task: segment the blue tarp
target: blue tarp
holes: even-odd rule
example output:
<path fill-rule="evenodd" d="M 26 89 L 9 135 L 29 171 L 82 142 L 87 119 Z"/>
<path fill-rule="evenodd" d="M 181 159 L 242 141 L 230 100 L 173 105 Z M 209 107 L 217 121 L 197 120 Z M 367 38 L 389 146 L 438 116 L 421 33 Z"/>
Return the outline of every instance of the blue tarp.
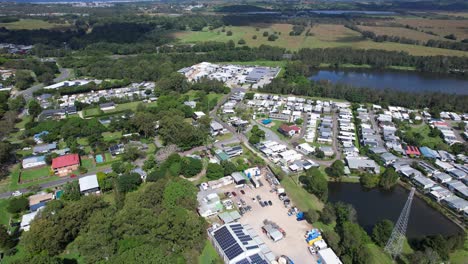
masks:
<path fill-rule="evenodd" d="M 298 212 L 296 216 L 296 220 L 299 221 L 305 220 L 304 219 L 304 213 L 302 212 Z"/>
<path fill-rule="evenodd" d="M 419 149 L 422 155 L 427 158 L 434 158 L 434 159 L 439 157 L 438 153 L 435 151 L 427 147 L 420 147 L 420 149 Z"/>

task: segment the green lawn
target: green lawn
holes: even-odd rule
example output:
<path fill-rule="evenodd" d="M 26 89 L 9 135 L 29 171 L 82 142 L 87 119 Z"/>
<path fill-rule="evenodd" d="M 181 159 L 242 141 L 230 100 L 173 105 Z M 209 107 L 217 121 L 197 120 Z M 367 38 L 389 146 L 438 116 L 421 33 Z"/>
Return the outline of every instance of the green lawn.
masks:
<path fill-rule="evenodd" d="M 457 250 L 449 255 L 450 257 L 450 263 L 453 264 L 466 264 L 468 259 L 468 237 L 466 237 L 465 240 L 464 247 L 463 249 Z"/>
<path fill-rule="evenodd" d="M 420 133 L 423 137 L 424 138 L 422 141 L 422 146 L 426 146 L 430 148 L 435 148 L 439 149 L 438 145 L 444 145 L 448 150 L 448 145 L 446 145 L 440 137 L 431 137 L 429 136 L 430 130 L 429 126 L 426 124 L 420 124 L 422 125 L 412 126 L 412 127 L 409 133 Z"/>
<path fill-rule="evenodd" d="M 21 174 L 21 177 L 22 181 L 28 180 L 32 180 L 36 179 L 50 176 L 50 167 L 48 166 L 44 166 L 44 167 L 28 169 L 23 170 Z"/>
<path fill-rule="evenodd" d="M 321 211 L 324 205 L 315 195 L 311 194 L 306 191 L 298 184 L 296 180 L 288 176 L 281 180 L 281 185 L 285 188 L 286 192 L 291 199 L 295 206 L 297 206 L 300 210 L 304 211 L 308 211 L 309 209 L 313 209 L 319 211 Z"/>
<path fill-rule="evenodd" d="M 6 209 L 9 203 L 9 200 L 7 199 L 0 199 L 0 224 L 4 225 L 8 225 L 10 217 L 10 215 L 7 211 L 7 209 Z"/>
<path fill-rule="evenodd" d="M 93 160 L 91 159 L 81 159 L 81 166 L 82 166 L 88 169 L 88 171 L 91 171 L 95 170 L 96 166 Z"/>
<path fill-rule="evenodd" d="M 198 263 L 205 264 L 221 264 L 223 263 L 216 251 L 214 247 L 212 246 L 211 242 L 207 240 L 205 243 L 205 246 L 201 254 L 198 258 Z"/>
<path fill-rule="evenodd" d="M 104 141 L 110 141 L 120 139 L 122 136 L 122 132 L 120 131 L 116 131 L 118 132 L 103 132 L 102 135 L 104 139 Z"/>
<path fill-rule="evenodd" d="M 216 140 L 222 141 L 225 140 L 229 139 L 233 137 L 233 134 L 231 133 L 227 133 L 222 135 L 216 136 Z"/>
<path fill-rule="evenodd" d="M 281 140 L 286 140 L 286 141 L 290 139 L 290 138 L 285 136 L 278 131 L 279 127 L 286 122 L 275 120 L 273 120 L 272 123 L 273 124 L 269 129 L 279 136 Z"/>
<path fill-rule="evenodd" d="M 84 117 L 89 117 L 106 116 L 112 114 L 123 112 L 127 110 L 136 111 L 138 104 L 142 104 L 148 107 L 155 106 L 156 106 L 157 102 L 145 103 L 141 101 L 136 101 L 132 102 L 119 104 L 113 109 L 108 111 L 102 112 L 98 107 L 94 108 L 86 109 L 83 113 Z"/>
<path fill-rule="evenodd" d="M 367 244 L 366 247 L 370 250 L 372 258 L 372 261 L 369 263 L 387 264 L 392 264 L 393 262 L 391 258 L 386 254 L 385 254 L 381 248 L 374 244 Z"/>
<path fill-rule="evenodd" d="M 19 184 L 18 182 L 19 176 L 19 167 L 18 165 L 13 168 L 11 173 L 10 174 L 10 181 L 9 185 L 8 190 L 12 191 L 17 190 L 22 188 L 26 188 L 43 183 L 60 179 L 60 177 L 56 176 L 55 175 L 47 178 L 23 184 Z"/>

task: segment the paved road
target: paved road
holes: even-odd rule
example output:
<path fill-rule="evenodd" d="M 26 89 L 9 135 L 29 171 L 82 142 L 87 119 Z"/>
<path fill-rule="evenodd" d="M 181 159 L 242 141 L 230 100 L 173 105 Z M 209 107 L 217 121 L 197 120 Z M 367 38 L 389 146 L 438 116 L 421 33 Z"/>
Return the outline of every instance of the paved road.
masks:
<path fill-rule="evenodd" d="M 270 129 L 263 126 L 264 125 L 259 124 L 254 121 L 251 121 L 251 124 L 254 125 L 258 125 L 259 129 L 264 131 L 265 133 L 265 138 L 266 140 L 275 141 L 280 143 L 287 144 L 287 143 L 282 141 L 280 137 L 274 132 Z"/>
<path fill-rule="evenodd" d="M 15 96 L 22 95 L 26 100 L 27 101 L 33 98 L 33 93 L 38 90 L 44 87 L 45 86 L 41 83 L 33 86 L 25 90 L 17 92 Z M 69 78 L 70 76 L 71 70 L 66 68 L 60 68 L 60 75 L 56 78 L 54 79 L 54 83 L 60 82 L 65 80 Z"/>
<path fill-rule="evenodd" d="M 93 173 L 89 173 L 80 175 L 74 178 L 66 177 L 53 181 L 37 185 L 42 190 L 53 187 L 58 186 L 60 186 L 72 181 L 77 180 L 86 176 L 93 175 L 97 173 L 95 172 Z M 11 197 L 12 192 L 11 191 L 9 192 L 1 193 L 0 195 L 0 199 L 3 199 Z M 28 188 L 24 188 L 19 190 L 20 192 L 25 193 L 29 192 Z M 112 170 L 110 169 L 104 169 L 103 172 L 109 172 Z"/>

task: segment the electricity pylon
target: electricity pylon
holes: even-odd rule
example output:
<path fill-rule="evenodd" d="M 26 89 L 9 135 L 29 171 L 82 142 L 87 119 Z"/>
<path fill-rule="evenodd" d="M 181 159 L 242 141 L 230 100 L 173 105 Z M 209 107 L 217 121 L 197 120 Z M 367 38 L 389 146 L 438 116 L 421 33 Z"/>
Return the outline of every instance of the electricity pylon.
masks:
<path fill-rule="evenodd" d="M 394 259 L 400 254 L 402 250 L 406 232 L 409 217 L 414 194 L 415 193 L 415 189 L 413 186 L 403 209 L 400 215 L 398 220 L 395 225 L 390 237 L 385 246 L 384 250 L 391 255 L 392 259 Z"/>

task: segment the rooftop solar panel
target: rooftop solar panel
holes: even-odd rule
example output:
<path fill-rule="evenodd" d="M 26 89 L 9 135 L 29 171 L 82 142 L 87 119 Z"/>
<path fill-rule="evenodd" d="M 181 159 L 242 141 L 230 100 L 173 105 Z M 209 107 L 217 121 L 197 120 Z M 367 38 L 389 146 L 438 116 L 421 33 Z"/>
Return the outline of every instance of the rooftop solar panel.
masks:
<path fill-rule="evenodd" d="M 239 261 L 235 264 L 251 264 L 251 262 L 247 259 L 243 259 Z"/>
<path fill-rule="evenodd" d="M 230 260 L 236 257 L 242 253 L 243 253 L 243 251 L 241 247 L 236 243 L 224 251 L 226 255 Z"/>

